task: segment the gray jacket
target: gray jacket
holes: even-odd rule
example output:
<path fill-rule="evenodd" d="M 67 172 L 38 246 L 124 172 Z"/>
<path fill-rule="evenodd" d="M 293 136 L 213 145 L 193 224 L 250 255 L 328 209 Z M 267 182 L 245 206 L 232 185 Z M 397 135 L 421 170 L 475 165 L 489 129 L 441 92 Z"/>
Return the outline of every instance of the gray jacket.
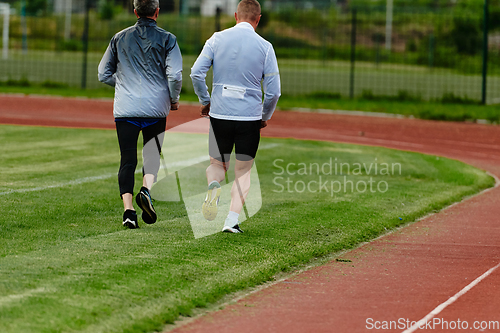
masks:
<path fill-rule="evenodd" d="M 159 118 L 166 117 L 170 110 L 170 101 L 178 102 L 182 84 L 182 57 L 175 36 L 157 26 L 156 21 L 146 18 L 140 18 L 136 24 L 116 34 L 112 39 L 98 67 L 98 77 L 99 81 L 115 87 L 114 112 L 114 118 L 136 117 L 145 118 Z"/>

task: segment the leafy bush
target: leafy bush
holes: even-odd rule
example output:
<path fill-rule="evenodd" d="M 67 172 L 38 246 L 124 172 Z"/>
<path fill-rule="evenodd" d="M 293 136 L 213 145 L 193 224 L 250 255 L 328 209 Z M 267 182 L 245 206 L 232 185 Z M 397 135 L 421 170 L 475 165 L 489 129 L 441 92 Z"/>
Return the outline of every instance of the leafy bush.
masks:
<path fill-rule="evenodd" d="M 98 6 L 99 18 L 103 20 L 111 20 L 114 18 L 115 14 L 115 10 L 114 5 L 112 0 L 100 0 Z"/>
<path fill-rule="evenodd" d="M 290 37 L 282 36 L 273 32 L 269 33 L 268 33 L 261 35 L 267 40 L 272 43 L 274 48 L 278 48 L 282 47 L 287 48 L 292 48 L 296 47 L 301 48 L 308 48 L 313 47 L 308 42 L 301 39 L 292 38 Z"/>
<path fill-rule="evenodd" d="M 463 96 L 457 96 L 453 93 L 451 92 L 447 92 L 449 93 L 444 93 L 443 95 L 438 101 L 442 103 L 459 104 L 477 104 L 480 103 L 476 100 L 471 99 L 466 95 L 462 97 Z"/>
<path fill-rule="evenodd" d="M 31 85 L 30 81 L 25 77 L 20 78 L 22 79 L 16 80 L 9 78 L 5 83 L 5 85 L 9 86 L 18 87 L 30 87 Z"/>
<path fill-rule="evenodd" d="M 114 10 L 113 6 L 109 2 L 105 2 L 103 6 L 100 7 L 99 12 L 99 17 L 104 20 L 112 20 L 114 16 Z"/>
<path fill-rule="evenodd" d="M 488 116 L 486 118 L 490 123 L 495 124 L 499 124 L 500 122 L 500 114 L 498 113 L 490 113 L 492 114 L 488 114 Z"/>
<path fill-rule="evenodd" d="M 361 95 L 361 99 L 368 100 L 384 100 L 395 101 L 406 102 L 404 101 L 413 102 L 418 102 L 422 101 L 422 97 L 418 95 L 414 95 L 411 93 L 405 90 L 399 90 L 397 94 L 395 95 L 376 95 L 370 90 L 367 89 L 363 90 Z"/>
<path fill-rule="evenodd" d="M 410 101 L 414 102 L 418 101 L 422 101 L 422 97 L 418 95 L 414 95 L 409 92 L 405 90 L 399 90 L 397 94 L 394 98 L 394 100 L 401 101 Z"/>
<path fill-rule="evenodd" d="M 258 29 L 261 30 L 267 27 L 271 19 L 271 13 L 265 10 L 262 10 L 261 15 L 262 15 L 260 20 L 259 22 Z"/>
<path fill-rule="evenodd" d="M 456 48 L 457 52 L 461 54 L 474 55 L 481 50 L 482 40 L 482 33 L 481 22 L 478 20 L 471 17 L 461 16 L 455 16 L 453 19 L 453 28 L 450 33 L 450 38 Z"/>
<path fill-rule="evenodd" d="M 411 52 L 416 52 L 418 49 L 418 47 L 415 39 L 413 38 L 409 38 L 406 42 L 406 51 Z"/>
<path fill-rule="evenodd" d="M 48 88 L 68 88 L 69 86 L 69 85 L 64 83 L 51 81 L 50 80 L 46 80 L 40 84 L 41 87 Z"/>
<path fill-rule="evenodd" d="M 338 15 L 337 8 L 333 7 L 327 8 L 304 8 L 298 9 L 289 3 L 287 5 L 283 5 L 283 7 L 280 11 L 271 13 L 270 17 L 271 21 L 280 21 L 294 28 L 303 29 L 322 30 L 326 28 L 332 29 L 336 27 L 338 19 Z M 301 8 L 301 4 L 307 7 L 307 1 L 294 3 Z"/>
<path fill-rule="evenodd" d="M 489 12 L 489 16 L 488 25 L 490 30 L 492 30 L 500 28 L 500 8 L 497 6 L 490 6 Z"/>
<path fill-rule="evenodd" d="M 369 100 L 373 100 L 377 99 L 377 96 L 374 95 L 372 90 L 367 89 L 363 89 L 361 95 L 361 99 Z"/>
<path fill-rule="evenodd" d="M 457 53 L 454 47 L 449 45 L 447 38 L 435 38 L 430 35 L 425 37 L 421 41 L 420 46 L 418 47 L 416 63 L 420 65 L 429 65 L 433 67 L 452 68 L 456 68 L 459 63 L 458 60 Z M 433 39 L 431 42 L 431 37 Z"/>
<path fill-rule="evenodd" d="M 430 110 L 426 108 L 423 108 L 416 116 L 421 119 L 431 120 L 444 121 L 453 121 L 462 122 L 472 118 L 471 117 L 471 116 L 465 113 L 461 112 L 456 112 L 450 113 L 442 112 L 434 110 Z"/>
<path fill-rule="evenodd" d="M 26 5 L 26 14 L 32 16 L 40 15 L 41 14 L 46 11 L 47 7 L 47 0 L 27 0 Z"/>
<path fill-rule="evenodd" d="M 318 99 L 339 99 L 341 98 L 341 94 L 340 93 L 330 92 L 318 91 L 320 92 L 314 92 L 306 95 L 307 98 Z"/>
<path fill-rule="evenodd" d="M 81 51 L 83 48 L 82 41 L 78 40 L 71 39 L 67 40 L 63 40 L 59 41 L 58 46 L 58 50 L 63 51 Z"/>

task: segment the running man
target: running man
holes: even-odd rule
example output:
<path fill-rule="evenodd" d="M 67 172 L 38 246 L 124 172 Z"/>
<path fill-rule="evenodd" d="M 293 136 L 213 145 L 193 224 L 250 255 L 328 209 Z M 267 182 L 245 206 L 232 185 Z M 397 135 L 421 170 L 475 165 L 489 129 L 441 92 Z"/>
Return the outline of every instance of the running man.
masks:
<path fill-rule="evenodd" d="M 238 218 L 250 188 L 250 171 L 254 161 L 260 140 L 260 129 L 266 126 L 274 111 L 280 95 L 280 77 L 275 53 L 271 44 L 255 32 L 261 17 L 261 7 L 257 0 L 242 0 L 238 5 L 235 15 L 237 25 L 224 31 L 215 33 L 207 40 L 201 53 L 191 69 L 191 77 L 195 91 L 201 104 L 201 116 L 209 116 L 211 125 L 209 139 L 210 166 L 206 170 L 208 189 L 206 199 L 202 206 L 202 211 L 205 218 L 209 220 L 215 219 L 221 190 L 220 182 L 225 179 L 225 173 L 229 167 L 229 158 L 234 146 L 236 155 L 235 170 L 235 179 L 231 191 L 230 211 L 225 221 L 222 232 L 237 233 L 243 232 L 239 226 Z M 205 80 L 206 74 L 213 65 L 213 83 L 212 96 L 209 95 Z M 262 87 L 265 95 L 262 103 Z"/>
<path fill-rule="evenodd" d="M 182 83 L 182 60 L 181 53 L 174 35 L 158 27 L 156 22 L 159 12 L 159 0 L 134 0 L 134 12 L 138 19 L 136 24 L 116 34 L 112 39 L 99 65 L 98 72 L 99 81 L 115 87 L 114 114 L 121 156 L 121 160 L 118 178 L 120 193 L 124 206 L 123 225 L 132 229 L 138 228 L 137 215 L 133 205 L 134 176 L 137 164 L 137 145 L 139 134 L 142 131 L 144 149 L 143 185 L 136 197 L 136 202 L 143 211 L 142 218 L 145 223 L 151 224 L 156 222 L 157 216 L 151 200 L 150 191 L 159 170 L 161 147 L 166 126 L 166 118 L 170 110 L 177 110 Z M 156 144 L 151 146 L 153 150 L 147 148 L 146 143 L 151 140 L 155 140 Z"/>

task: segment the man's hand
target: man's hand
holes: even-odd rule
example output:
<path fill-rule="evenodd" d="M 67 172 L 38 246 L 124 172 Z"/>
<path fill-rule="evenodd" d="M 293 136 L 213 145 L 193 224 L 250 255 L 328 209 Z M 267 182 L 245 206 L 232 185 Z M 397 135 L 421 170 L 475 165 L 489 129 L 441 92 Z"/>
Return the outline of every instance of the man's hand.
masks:
<path fill-rule="evenodd" d="M 200 116 L 205 117 L 209 115 L 210 109 L 210 103 L 206 104 L 208 105 L 201 106 L 200 111 Z"/>
<path fill-rule="evenodd" d="M 261 129 L 266 127 L 267 125 L 267 121 L 265 121 L 261 120 L 261 128 L 260 126 Z"/>
<path fill-rule="evenodd" d="M 175 102 L 175 103 L 171 101 L 171 110 L 178 110 L 179 108 L 179 102 Z"/>

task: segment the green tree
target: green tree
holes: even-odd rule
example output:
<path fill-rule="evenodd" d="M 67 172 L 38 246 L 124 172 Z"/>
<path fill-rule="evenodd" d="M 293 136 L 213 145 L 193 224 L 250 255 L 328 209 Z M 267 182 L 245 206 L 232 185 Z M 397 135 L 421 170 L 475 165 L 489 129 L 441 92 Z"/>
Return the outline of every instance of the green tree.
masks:
<path fill-rule="evenodd" d="M 47 7 L 47 0 L 27 0 L 26 5 L 26 14 L 32 16 L 39 15 L 45 12 Z"/>
<path fill-rule="evenodd" d="M 450 37 L 456 48 L 458 53 L 465 54 L 473 55 L 477 53 L 481 48 L 482 42 L 482 31 L 481 24 L 480 20 L 471 17 L 463 16 L 455 16 L 453 20 L 453 29 L 451 30 Z"/>

